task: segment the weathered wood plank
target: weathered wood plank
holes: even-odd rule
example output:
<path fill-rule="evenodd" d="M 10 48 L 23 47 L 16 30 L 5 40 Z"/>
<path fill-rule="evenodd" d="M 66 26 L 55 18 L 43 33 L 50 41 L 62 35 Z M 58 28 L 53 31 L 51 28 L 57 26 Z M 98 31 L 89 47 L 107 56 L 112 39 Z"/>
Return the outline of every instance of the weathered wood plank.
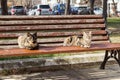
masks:
<path fill-rule="evenodd" d="M 101 15 L 69 15 L 71 16 L 67 15 L 49 15 L 47 16 L 28 16 L 30 17 L 26 16 L 6 16 L 8 17 L 4 16 L 0 16 L 0 20 L 8 20 L 6 21 L 12 20 L 10 21 L 15 20 L 47 20 L 45 19 L 49 20 L 62 19 L 99 19 L 104 17 Z"/>
<path fill-rule="evenodd" d="M 59 43 L 63 43 L 63 42 L 66 37 L 62 37 L 60 38 L 43 38 L 45 39 L 38 38 L 38 43 L 41 44 L 50 44 Z M 5 46 L 9 45 L 13 46 L 11 45 L 17 45 L 17 39 L 8 40 L 10 39 L 6 40 L 8 39 L 4 40 L 0 40 L 0 45 L 7 45 Z M 109 37 L 105 36 L 98 36 L 100 37 L 96 36 L 93 36 L 92 39 L 93 42 L 98 41 L 107 41 Z"/>
<path fill-rule="evenodd" d="M 28 31 L 41 30 L 60 30 L 73 29 L 100 29 L 105 28 L 105 24 L 79 24 L 81 25 L 77 24 L 73 24 L 69 25 L 63 25 L 65 26 L 61 25 L 36 25 L 22 26 L 23 25 L 15 26 L 17 25 L 13 26 L 0 26 L 0 30 L 1 32 L 8 31 L 26 31 L 30 30 Z"/>
<path fill-rule="evenodd" d="M 102 43 L 100 44 L 92 44 L 90 48 L 83 48 L 74 46 L 68 47 L 61 47 L 63 46 L 54 47 L 56 46 L 52 47 L 40 47 L 39 50 L 29 50 L 16 48 L 10 49 L 0 49 L 0 57 L 6 57 L 10 56 L 8 57 L 13 56 L 24 56 L 33 55 L 48 54 L 53 54 L 57 53 L 57 54 L 61 53 L 65 53 L 69 54 L 67 53 L 78 52 L 91 51 L 106 50 L 120 49 L 120 44 L 116 43 L 118 44 L 113 43 L 109 43 L 105 44 L 106 43 Z"/>
<path fill-rule="evenodd" d="M 75 32 L 42 32 L 40 33 L 39 31 L 38 35 L 37 33 L 38 37 L 65 37 L 73 35 L 77 35 L 82 36 L 82 32 L 78 32 L 74 31 Z M 16 33 L 18 32 L 14 33 L 0 33 L 0 37 L 1 39 L 4 38 L 16 38 L 21 35 L 23 35 L 22 31 L 21 33 Z M 92 35 L 94 36 L 95 35 L 105 35 L 108 33 L 104 30 L 95 30 L 97 31 L 92 31 Z"/>
<path fill-rule="evenodd" d="M 21 25 L 58 25 L 65 24 L 63 25 L 70 24 L 94 24 L 98 23 L 99 24 L 104 23 L 104 19 L 74 19 L 76 20 L 70 19 L 72 20 L 68 19 L 70 20 L 28 20 L 24 21 L 26 20 L 22 21 L 21 20 L 17 21 L 0 21 L 0 26 L 7 26 L 12 25 L 10 26 L 14 25 L 12 26 L 16 25 L 18 26 Z"/>

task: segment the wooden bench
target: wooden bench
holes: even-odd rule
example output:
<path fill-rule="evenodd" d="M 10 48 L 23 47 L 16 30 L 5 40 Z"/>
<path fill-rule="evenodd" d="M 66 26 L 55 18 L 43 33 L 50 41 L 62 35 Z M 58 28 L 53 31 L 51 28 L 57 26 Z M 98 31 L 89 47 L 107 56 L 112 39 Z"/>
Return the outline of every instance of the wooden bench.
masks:
<path fill-rule="evenodd" d="M 115 59 L 118 63 L 120 66 L 120 54 L 119 56 L 120 50 L 120 43 L 110 43 L 108 31 L 107 33 L 106 28 L 107 30 L 106 24 L 104 18 L 100 15 L 64 15 L 60 16 L 56 15 L 57 16 L 0 16 L 0 57 L 20 56 L 38 55 L 43 54 L 56 54 L 65 53 L 80 52 L 93 51 L 104 50 L 105 52 L 105 57 L 100 67 L 102 69 L 104 69 L 107 61 L 110 57 L 116 58 Z M 90 48 L 84 48 L 72 46 L 70 47 L 63 47 L 63 42 L 66 37 L 73 35 L 80 35 L 78 36 L 82 37 L 82 31 L 87 31 L 92 31 L 92 36 L 93 34 L 92 40 L 92 44 Z M 22 49 L 18 48 L 17 39 L 18 36 L 26 33 L 27 32 L 37 32 L 38 37 L 38 41 L 39 45 L 40 46 L 38 50 L 30 50 Z"/>

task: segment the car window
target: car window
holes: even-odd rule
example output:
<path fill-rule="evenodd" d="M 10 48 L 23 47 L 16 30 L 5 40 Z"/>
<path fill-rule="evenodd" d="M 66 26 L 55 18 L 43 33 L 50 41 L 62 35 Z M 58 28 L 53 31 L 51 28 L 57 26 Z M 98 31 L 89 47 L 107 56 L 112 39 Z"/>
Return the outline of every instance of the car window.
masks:
<path fill-rule="evenodd" d="M 102 8 L 101 8 L 97 7 L 99 8 L 94 8 L 94 10 L 102 10 Z"/>
<path fill-rule="evenodd" d="M 99 8 L 94 8 L 94 10 L 99 10 Z"/>
<path fill-rule="evenodd" d="M 64 5 L 60 5 L 60 9 L 63 10 L 65 9 L 65 6 Z"/>
<path fill-rule="evenodd" d="M 15 6 L 12 8 L 17 9 L 23 9 L 25 7 L 21 6 Z"/>
<path fill-rule="evenodd" d="M 54 10 L 58 10 L 58 7 L 56 6 L 54 6 Z"/>
<path fill-rule="evenodd" d="M 80 9 L 78 7 L 74 7 L 75 11 L 76 10 Z"/>
<path fill-rule="evenodd" d="M 60 5 L 60 8 L 57 4 L 55 7 L 54 5 L 54 10 L 59 10 L 57 9 L 64 10 L 65 10 L 65 5 Z"/>
<path fill-rule="evenodd" d="M 50 6 L 48 5 L 41 5 L 38 7 L 45 9 L 46 8 L 50 8 Z"/>
<path fill-rule="evenodd" d="M 31 9 L 37 9 L 37 6 L 35 6 Z"/>
<path fill-rule="evenodd" d="M 87 9 L 87 7 L 79 7 L 79 9 Z"/>

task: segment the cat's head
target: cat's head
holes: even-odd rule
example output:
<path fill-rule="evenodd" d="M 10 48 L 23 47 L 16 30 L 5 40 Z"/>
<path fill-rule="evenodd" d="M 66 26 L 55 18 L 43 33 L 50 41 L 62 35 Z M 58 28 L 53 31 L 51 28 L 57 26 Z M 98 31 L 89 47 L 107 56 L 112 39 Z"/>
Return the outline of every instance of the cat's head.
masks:
<path fill-rule="evenodd" d="M 92 32 L 90 31 L 88 32 L 83 32 L 83 34 L 84 46 L 85 47 L 89 48 L 91 45 L 92 36 Z"/>
<path fill-rule="evenodd" d="M 26 35 L 27 37 L 26 38 L 28 43 L 31 44 L 37 43 L 37 32 L 33 33 L 33 34 L 28 32 Z"/>
<path fill-rule="evenodd" d="M 71 44 L 72 40 L 72 36 L 68 36 L 70 37 L 65 38 L 63 45 L 64 46 L 69 46 Z"/>

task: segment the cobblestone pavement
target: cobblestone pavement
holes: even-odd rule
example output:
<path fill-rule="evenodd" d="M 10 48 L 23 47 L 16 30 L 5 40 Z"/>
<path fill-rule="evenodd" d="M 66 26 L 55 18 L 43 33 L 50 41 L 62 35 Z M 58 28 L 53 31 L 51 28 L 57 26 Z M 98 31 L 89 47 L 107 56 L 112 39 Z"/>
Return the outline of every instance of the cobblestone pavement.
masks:
<path fill-rule="evenodd" d="M 48 71 L 36 73 L 27 74 L 19 75 L 14 75 L 4 76 L 0 76 L 0 79 L 3 80 L 120 80 L 120 66 L 119 68 L 118 64 L 115 64 L 111 65 L 107 65 L 105 70 L 103 70 L 99 69 L 99 66 L 92 67 L 88 68 L 79 68 L 79 66 L 73 67 L 69 69 L 65 68 L 67 69 L 52 71 Z"/>

